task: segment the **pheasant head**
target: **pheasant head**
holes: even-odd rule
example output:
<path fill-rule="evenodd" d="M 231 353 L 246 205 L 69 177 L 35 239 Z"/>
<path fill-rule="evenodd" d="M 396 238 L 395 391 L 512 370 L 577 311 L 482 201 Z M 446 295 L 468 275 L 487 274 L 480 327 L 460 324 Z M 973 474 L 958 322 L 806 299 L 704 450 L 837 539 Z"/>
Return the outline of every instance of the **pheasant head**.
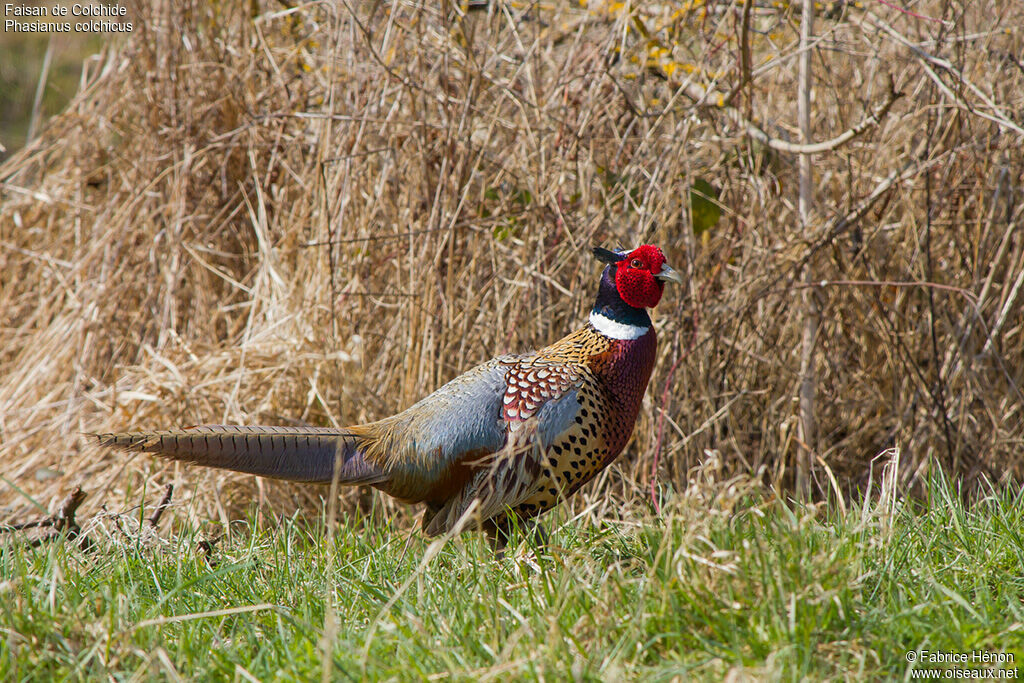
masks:
<path fill-rule="evenodd" d="M 598 260 L 607 264 L 603 272 L 597 299 L 591 312 L 590 321 L 598 330 L 607 336 L 620 339 L 632 339 L 646 332 L 651 322 L 646 310 L 658 304 L 663 293 L 665 282 L 669 280 L 682 284 L 682 276 L 667 264 L 664 254 L 657 246 L 644 244 L 630 251 L 612 251 L 597 247 L 593 251 Z"/>

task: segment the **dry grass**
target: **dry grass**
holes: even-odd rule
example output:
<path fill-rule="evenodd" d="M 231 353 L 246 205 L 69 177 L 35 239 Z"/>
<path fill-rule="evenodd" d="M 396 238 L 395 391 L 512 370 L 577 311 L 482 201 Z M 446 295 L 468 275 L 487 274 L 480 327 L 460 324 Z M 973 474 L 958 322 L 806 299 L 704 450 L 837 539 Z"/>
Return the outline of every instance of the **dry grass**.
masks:
<path fill-rule="evenodd" d="M 142 489 L 154 500 L 167 479 L 192 481 L 183 515 L 223 517 L 253 497 L 284 510 L 324 492 L 232 475 L 184 469 L 92 448 L 80 433 L 214 422 L 344 425 L 396 412 L 481 359 L 550 342 L 578 325 L 591 304 L 597 270 L 588 246 L 656 242 L 691 276 L 691 291 L 671 290 L 656 315 L 662 341 L 659 361 L 633 440 L 618 463 L 574 505 L 600 504 L 601 515 L 643 499 L 656 457 L 660 484 L 684 488 L 690 471 L 713 451 L 723 478 L 749 471 L 780 487 L 791 485 L 800 332 L 799 271 L 808 260 L 822 280 L 818 366 L 819 454 L 843 489 L 865 483 L 872 454 L 900 447 L 905 486 L 936 464 L 967 479 L 1021 477 L 1022 424 L 1022 146 L 1024 5 L 923 1 L 913 10 L 948 22 L 920 20 L 874 4 L 819 17 L 814 58 L 816 139 L 834 137 L 886 102 L 890 77 L 903 95 L 884 119 L 853 141 L 814 157 L 818 221 L 801 231 L 796 211 L 796 157 L 755 143 L 714 102 L 697 108 L 685 92 L 696 84 L 728 92 L 741 81 L 742 4 L 612 11 L 598 6 L 470 13 L 408 3 L 341 5 L 142 3 L 132 9 L 137 32 L 90 64 L 86 87 L 31 145 L 0 166 L 0 461 L 5 462 L 0 518 L 23 515 L 26 493 L 45 503 L 80 484 L 92 493 L 87 506 L 136 504 Z M 797 8 L 753 8 L 749 38 L 753 77 L 731 102 L 775 138 L 795 137 Z M 724 216 L 715 229 L 695 238 L 688 213 L 688 186 L 699 177 L 718 187 Z M 914 48 L 949 63 L 925 61 Z"/>

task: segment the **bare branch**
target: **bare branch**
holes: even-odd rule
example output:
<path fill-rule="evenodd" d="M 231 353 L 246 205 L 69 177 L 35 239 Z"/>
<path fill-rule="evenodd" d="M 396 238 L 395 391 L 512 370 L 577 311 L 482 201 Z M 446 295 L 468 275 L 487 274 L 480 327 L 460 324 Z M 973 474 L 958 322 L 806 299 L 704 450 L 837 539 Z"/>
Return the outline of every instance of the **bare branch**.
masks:
<path fill-rule="evenodd" d="M 728 105 L 726 96 L 714 90 L 705 91 L 694 82 L 684 86 L 684 93 L 694 101 L 696 106 L 710 108 L 723 111 L 732 121 L 744 129 L 746 135 L 758 142 L 774 150 L 794 154 L 813 154 L 834 150 L 861 135 L 870 128 L 878 124 L 889 112 L 895 102 L 904 95 L 896 90 L 890 77 L 890 89 L 886 101 L 869 114 L 856 125 L 831 139 L 816 143 L 795 143 L 770 136 L 766 131 L 742 115 L 738 109 Z M 722 103 L 717 105 L 709 104 L 709 101 Z"/>
<path fill-rule="evenodd" d="M 1024 129 L 1013 122 L 983 91 L 966 79 L 962 71 L 956 68 L 947 60 L 936 57 L 926 52 L 908 39 L 883 20 L 871 12 L 867 12 L 864 19 L 867 24 L 884 32 L 914 53 L 929 77 L 945 95 L 971 113 L 1024 136 Z M 978 97 L 994 114 L 989 114 L 978 110 L 956 95 L 929 65 L 934 65 L 955 78 Z"/>
<path fill-rule="evenodd" d="M 148 521 L 149 525 L 154 528 L 158 525 L 161 518 L 165 511 L 170 505 L 174 487 L 173 484 L 167 484 L 163 497 Z"/>
<path fill-rule="evenodd" d="M 809 500 L 811 491 L 811 473 L 817 449 L 815 348 L 820 316 L 817 300 L 812 291 L 804 291 L 798 395 L 798 442 L 796 472 L 796 494 L 805 500 Z M 799 62 L 798 89 L 798 116 L 801 135 L 804 145 L 809 147 L 812 135 L 811 116 L 811 51 L 807 49 L 813 37 L 814 6 L 812 2 L 804 2 L 802 10 L 800 40 L 801 52 Z M 812 163 L 811 152 L 806 150 L 799 156 L 799 212 L 802 232 L 808 231 L 813 211 Z M 804 278 L 807 283 L 814 280 L 814 269 L 811 261 L 804 265 Z"/>
<path fill-rule="evenodd" d="M 751 61 L 752 61 L 749 37 L 753 0 L 745 0 L 742 18 L 740 42 L 740 69 L 741 77 L 739 82 L 725 98 L 722 104 L 723 108 L 730 107 L 734 99 L 746 86 L 752 79 Z"/>

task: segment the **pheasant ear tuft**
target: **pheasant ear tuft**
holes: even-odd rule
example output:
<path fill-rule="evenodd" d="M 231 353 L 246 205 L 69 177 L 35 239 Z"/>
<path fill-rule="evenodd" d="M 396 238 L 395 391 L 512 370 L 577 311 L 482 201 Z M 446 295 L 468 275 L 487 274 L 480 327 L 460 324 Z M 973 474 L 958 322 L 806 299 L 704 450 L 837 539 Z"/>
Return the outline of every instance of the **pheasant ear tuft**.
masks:
<path fill-rule="evenodd" d="M 627 258 L 625 254 L 612 251 L 599 247 L 593 247 L 593 255 L 601 262 L 609 264 L 615 264 Z"/>

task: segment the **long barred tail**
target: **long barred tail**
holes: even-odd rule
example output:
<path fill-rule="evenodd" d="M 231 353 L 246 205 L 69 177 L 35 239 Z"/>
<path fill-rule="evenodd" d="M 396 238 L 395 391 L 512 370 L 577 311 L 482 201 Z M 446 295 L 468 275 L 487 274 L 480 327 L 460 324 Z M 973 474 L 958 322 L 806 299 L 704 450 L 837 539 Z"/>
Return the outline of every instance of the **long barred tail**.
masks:
<path fill-rule="evenodd" d="M 354 437 L 344 430 L 310 427 L 295 428 L 283 427 L 209 425 L 174 430 L 149 432 L 93 434 L 99 445 L 153 453 L 170 459 L 291 481 L 329 483 L 332 479 L 336 461 L 340 464 L 337 481 L 342 484 L 373 484 L 388 479 L 381 470 L 365 461 Z"/>

